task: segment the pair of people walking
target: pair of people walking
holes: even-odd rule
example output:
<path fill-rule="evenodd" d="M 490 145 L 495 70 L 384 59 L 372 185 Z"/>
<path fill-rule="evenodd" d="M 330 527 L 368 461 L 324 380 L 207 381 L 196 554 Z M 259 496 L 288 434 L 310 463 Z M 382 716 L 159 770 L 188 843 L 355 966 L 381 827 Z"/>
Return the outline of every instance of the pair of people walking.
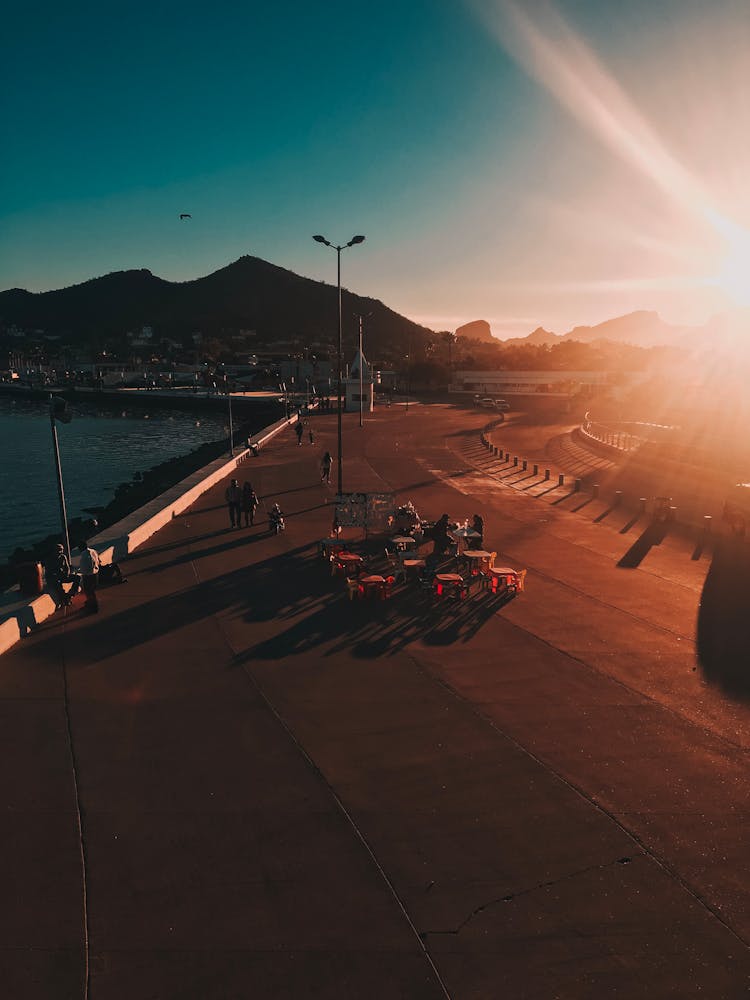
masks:
<path fill-rule="evenodd" d="M 241 528 L 244 516 L 245 527 L 254 525 L 255 512 L 259 504 L 259 500 L 251 484 L 246 481 L 240 489 L 237 479 L 233 478 L 225 492 L 225 499 L 228 510 L 231 528 Z"/>

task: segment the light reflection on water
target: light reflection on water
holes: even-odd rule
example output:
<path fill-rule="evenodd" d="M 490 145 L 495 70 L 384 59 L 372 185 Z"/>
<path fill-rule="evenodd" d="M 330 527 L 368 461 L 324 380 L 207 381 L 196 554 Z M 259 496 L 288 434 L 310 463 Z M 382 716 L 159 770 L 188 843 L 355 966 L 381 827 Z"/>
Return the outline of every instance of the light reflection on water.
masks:
<path fill-rule="evenodd" d="M 90 404 L 75 403 L 72 423 L 57 425 L 68 517 L 87 516 L 82 508 L 104 506 L 112 499 L 117 485 L 167 459 L 187 454 L 202 444 L 220 439 L 228 434 L 222 415 L 208 413 L 196 414 L 171 410 L 131 411 L 100 409 Z M 59 530 L 60 520 L 51 432 L 47 405 L 42 401 L 0 398 L 0 460 L 2 467 L 0 478 L 0 560 L 5 559 L 16 547 L 27 545 Z"/>

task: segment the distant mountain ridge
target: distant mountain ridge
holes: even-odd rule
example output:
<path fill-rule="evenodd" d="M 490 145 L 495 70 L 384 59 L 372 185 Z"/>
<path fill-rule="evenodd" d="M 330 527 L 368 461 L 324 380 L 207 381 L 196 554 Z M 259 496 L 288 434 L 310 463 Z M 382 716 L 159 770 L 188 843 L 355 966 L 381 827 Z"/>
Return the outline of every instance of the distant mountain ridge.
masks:
<path fill-rule="evenodd" d="M 658 313 L 653 311 L 640 310 L 590 326 L 577 326 L 564 334 L 558 334 L 539 327 L 526 337 L 510 338 L 499 342 L 504 346 L 519 345 L 553 345 L 568 341 L 591 343 L 606 341 L 643 347 L 676 346 L 695 347 L 698 340 L 705 335 L 707 327 L 673 325 L 662 320 Z"/>
<path fill-rule="evenodd" d="M 216 336 L 231 330 L 256 330 L 258 345 L 293 338 L 312 341 L 337 339 L 337 286 L 306 278 L 256 257 L 246 256 L 206 276 L 185 282 L 171 282 L 156 276 L 146 269 L 115 272 L 58 290 L 36 293 L 16 288 L 0 292 L 0 321 L 27 330 L 39 329 L 81 340 L 93 337 L 122 336 L 125 332 L 151 326 L 157 337 L 181 337 L 199 331 L 208 336 Z M 411 335 L 421 341 L 432 335 L 432 331 L 391 310 L 378 299 L 356 295 L 342 288 L 342 319 L 345 336 L 352 337 L 359 326 L 354 314 L 367 315 L 366 334 L 372 352 L 401 350 Z"/>

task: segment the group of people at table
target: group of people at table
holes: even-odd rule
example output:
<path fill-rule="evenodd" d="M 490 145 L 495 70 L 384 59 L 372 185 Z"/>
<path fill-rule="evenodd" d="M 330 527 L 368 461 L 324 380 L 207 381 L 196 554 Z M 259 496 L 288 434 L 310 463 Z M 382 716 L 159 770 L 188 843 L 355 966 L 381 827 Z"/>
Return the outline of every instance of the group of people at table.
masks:
<path fill-rule="evenodd" d="M 398 533 L 386 544 L 385 555 L 388 566 L 385 574 L 370 572 L 363 555 L 348 550 L 346 544 L 337 537 L 323 540 L 320 553 L 330 560 L 332 574 L 345 577 L 350 598 L 387 597 L 399 576 L 405 581 L 411 577 L 432 590 L 436 597 L 466 597 L 471 582 L 480 581 L 494 593 L 522 589 L 523 575 L 508 567 L 497 568 L 493 565 L 497 553 L 484 550 L 484 523 L 481 515 L 475 514 L 471 522 L 457 523 L 444 513 L 433 525 L 421 521 L 412 506 L 399 508 L 392 525 Z M 419 551 L 422 545 L 432 540 L 432 551 L 423 555 Z"/>

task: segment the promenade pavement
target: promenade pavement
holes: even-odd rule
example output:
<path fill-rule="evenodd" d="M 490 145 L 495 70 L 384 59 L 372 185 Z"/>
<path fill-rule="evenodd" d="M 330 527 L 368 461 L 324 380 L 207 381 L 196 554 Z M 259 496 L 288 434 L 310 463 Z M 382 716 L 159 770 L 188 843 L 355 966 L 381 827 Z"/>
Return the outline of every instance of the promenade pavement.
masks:
<path fill-rule="evenodd" d="M 220 483 L 125 562 L 128 586 L 101 590 L 99 616 L 61 611 L 0 660 L 0 706 L 6 765 L 2 773 L 4 893 L 0 931 L 0 977 L 7 997 L 29 998 L 462 997 L 470 998 L 741 997 L 750 986 L 750 921 L 746 853 L 750 713 L 743 696 L 707 674 L 696 648 L 696 619 L 713 552 L 597 500 L 494 466 L 479 441 L 483 415 L 447 405 L 378 409 L 359 429 L 355 415 L 344 417 L 345 490 L 393 490 L 428 517 L 484 515 L 487 547 L 528 574 L 526 592 L 505 605 L 485 594 L 437 608 L 406 587 L 384 602 L 350 602 L 319 556 L 318 543 L 331 528 L 333 488 L 320 482 L 319 456 L 336 445 L 336 416 L 314 416 L 315 445 L 299 447 L 290 428 L 242 469 L 264 501 L 256 526 L 230 531 Z M 264 513 L 277 500 L 287 515 L 284 535 L 269 535 Z"/>

